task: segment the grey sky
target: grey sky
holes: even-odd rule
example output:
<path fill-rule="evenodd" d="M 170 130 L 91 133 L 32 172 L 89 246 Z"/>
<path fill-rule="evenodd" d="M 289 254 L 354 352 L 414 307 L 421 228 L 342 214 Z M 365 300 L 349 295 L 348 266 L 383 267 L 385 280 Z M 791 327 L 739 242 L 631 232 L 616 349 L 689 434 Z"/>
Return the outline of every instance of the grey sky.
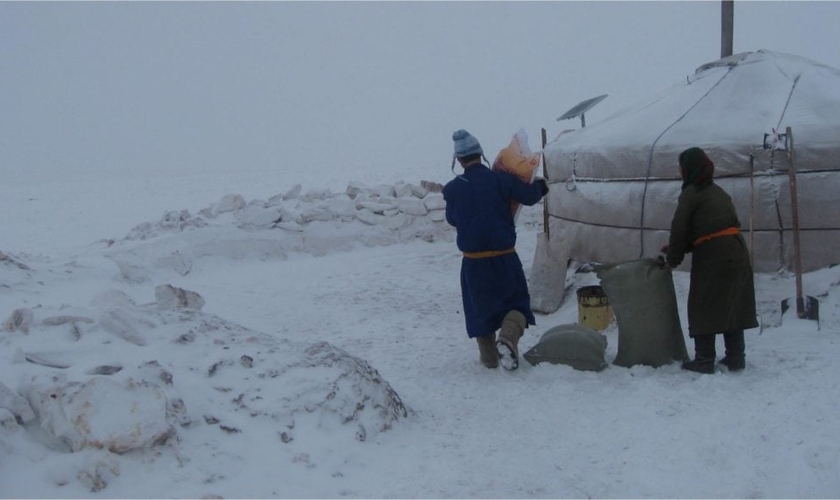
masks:
<path fill-rule="evenodd" d="M 552 135 L 563 128 L 579 127 L 579 120 L 556 123 L 557 117 L 580 100 L 608 92 L 611 96 L 586 115 L 588 125 L 684 78 L 698 66 L 720 57 L 720 2 L 702 2 L 181 2 L 22 2 L 0 2 L 0 175 L 20 176 L 33 172 L 120 176 L 139 171 L 186 172 L 305 168 L 316 172 L 325 165 L 369 172 L 399 170 L 418 173 L 408 181 L 449 170 L 452 130 L 465 127 L 480 139 L 490 160 L 520 126 L 525 128 L 538 148 L 540 126 Z M 797 54 L 840 69 L 840 2 L 735 2 L 734 52 L 766 49 Z"/>

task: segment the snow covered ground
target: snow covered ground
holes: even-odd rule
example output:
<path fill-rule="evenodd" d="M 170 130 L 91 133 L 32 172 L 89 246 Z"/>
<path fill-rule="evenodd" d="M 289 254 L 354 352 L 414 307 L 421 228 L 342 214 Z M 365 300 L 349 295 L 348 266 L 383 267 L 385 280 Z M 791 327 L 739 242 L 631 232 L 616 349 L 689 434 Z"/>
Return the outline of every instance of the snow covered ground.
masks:
<path fill-rule="evenodd" d="M 452 229 L 441 220 L 442 199 L 420 187 L 421 180 L 393 170 L 389 179 L 349 171 L 313 182 L 310 174 L 185 175 L 180 177 L 5 179 L 0 191 L 0 498 L 458 497 L 462 498 L 705 497 L 835 497 L 840 489 L 840 353 L 838 349 L 840 267 L 824 269 L 804 276 L 804 292 L 820 300 L 820 323 L 780 315 L 780 302 L 795 295 L 794 277 L 787 272 L 755 276 L 762 329 L 747 331 L 747 369 L 741 373 L 698 374 L 681 371 L 677 363 L 659 368 L 610 366 L 600 373 L 576 371 L 566 365 L 522 365 L 515 373 L 481 367 L 476 346 L 464 333 L 458 277 L 460 261 Z M 576 287 L 599 283 L 595 275 L 570 267 L 566 297 L 558 312 L 539 316 L 522 341 L 523 353 L 550 327 L 577 321 Z M 518 219 L 518 251 L 529 274 L 543 209 L 525 208 Z M 688 274 L 673 273 L 684 328 Z M 615 323 L 607 329 L 607 362 L 616 356 L 618 331 Z M 427 180 L 446 182 L 448 170 Z"/>

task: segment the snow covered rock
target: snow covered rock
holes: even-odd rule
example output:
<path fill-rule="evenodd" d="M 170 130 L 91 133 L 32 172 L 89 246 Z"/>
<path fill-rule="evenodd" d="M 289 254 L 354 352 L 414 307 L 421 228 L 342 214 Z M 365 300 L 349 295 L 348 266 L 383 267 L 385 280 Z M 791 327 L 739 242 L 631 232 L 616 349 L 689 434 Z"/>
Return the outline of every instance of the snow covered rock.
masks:
<path fill-rule="evenodd" d="M 431 210 L 428 214 L 429 218 L 434 222 L 441 222 L 445 221 L 445 210 Z"/>
<path fill-rule="evenodd" d="M 369 209 L 365 208 L 358 211 L 357 218 L 364 223 L 373 226 L 380 226 L 394 230 L 402 228 L 406 226 L 410 222 L 408 218 L 405 214 L 399 212 L 384 214 L 377 213 Z"/>
<path fill-rule="evenodd" d="M 423 199 L 429 192 L 429 188 L 425 187 L 422 184 L 419 186 L 411 184 L 409 186 L 414 196 Z"/>
<path fill-rule="evenodd" d="M 271 197 L 268 201 L 254 200 L 247 204 L 232 194 L 228 204 L 233 211 L 226 214 L 218 210 L 222 203 L 202 210 L 199 217 L 194 217 L 186 210 L 167 212 L 160 222 L 139 224 L 123 240 L 116 242 L 109 248 L 107 256 L 116 263 L 123 281 L 137 284 L 173 279 L 160 273 L 174 272 L 183 277 L 192 273 L 199 259 L 207 257 L 222 257 L 236 260 L 255 257 L 261 260 L 276 259 L 286 260 L 289 251 L 321 256 L 334 251 L 346 251 L 359 246 L 376 246 L 416 240 L 433 241 L 455 231 L 445 223 L 445 203 L 441 193 L 430 190 L 436 184 L 427 182 L 427 187 L 401 182 L 394 185 L 368 186 L 351 182 L 343 193 L 332 193 L 329 189 L 311 190 L 302 195 L 300 184 L 285 194 Z"/>
<path fill-rule="evenodd" d="M 444 185 L 436 182 L 423 180 L 420 184 L 421 188 L 425 189 L 427 192 L 431 192 L 438 193 L 442 192 Z"/>
<path fill-rule="evenodd" d="M 30 328 L 32 325 L 34 316 L 32 310 L 27 308 L 21 308 L 19 309 L 15 309 L 4 324 L 4 329 L 8 332 L 20 331 L 24 333 L 28 333 Z"/>
<path fill-rule="evenodd" d="M 176 432 L 191 432 L 196 426 L 210 425 L 222 432 L 223 439 L 236 439 L 239 434 L 270 429 L 265 438 L 304 447 L 326 431 L 340 439 L 363 441 L 392 428 L 396 421 L 407 417 L 408 411 L 396 392 L 368 362 L 325 342 L 297 342 L 258 332 L 201 312 L 201 295 L 166 284 L 155 288 L 155 302 L 139 305 L 125 293 L 113 290 L 101 293 L 92 302 L 92 310 L 76 309 L 65 317 L 45 307 L 49 322 L 33 323 L 22 353 L 13 356 L 0 350 L 0 363 L 14 363 L 22 366 L 19 386 L 0 386 L 0 409 L 23 421 L 35 422 L 47 434 L 50 447 L 76 452 L 95 448 L 120 453 L 161 443 Z M 55 324 L 84 323 L 91 318 L 97 318 L 81 338 L 55 337 Z M 97 473 L 91 468 L 90 483 L 101 489 L 107 484 L 96 481 Z M 263 422 L 259 425 L 248 425 L 253 418 Z M 127 342 L 113 341 L 116 336 Z"/>
<path fill-rule="evenodd" d="M 415 198 L 397 198 L 397 206 L 400 211 L 409 215 L 422 216 L 427 215 L 428 210 L 422 200 Z"/>
<path fill-rule="evenodd" d="M 144 240 L 152 238 L 165 233 L 177 233 L 189 228 L 199 228 L 207 226 L 207 222 L 201 217 L 192 216 L 188 210 L 172 210 L 166 211 L 157 223 L 144 222 L 134 227 L 125 238 L 129 240 Z"/>
<path fill-rule="evenodd" d="M 402 182 L 398 182 L 394 187 L 394 193 L 397 198 L 402 198 L 414 196 L 413 192 L 412 187 L 409 183 Z"/>
<path fill-rule="evenodd" d="M 0 263 L 9 265 L 22 270 L 31 270 L 30 267 L 9 255 L 4 253 L 5 252 L 0 251 Z"/>
<path fill-rule="evenodd" d="M 238 194 L 229 194 L 222 197 L 220 201 L 214 206 L 214 213 L 216 215 L 239 210 L 245 207 L 246 203 L 244 197 Z"/>
<path fill-rule="evenodd" d="M 429 219 L 434 222 L 441 222 L 445 221 L 445 213 L 446 203 L 441 193 L 430 191 L 422 200 L 424 205 L 428 212 Z"/>
<path fill-rule="evenodd" d="M 354 182 L 350 182 L 347 187 L 345 191 L 347 195 L 354 199 L 358 196 L 359 192 L 360 193 L 367 188 L 362 184 Z"/>
<path fill-rule="evenodd" d="M 16 417 L 13 413 L 0 405 L 0 438 L 5 433 L 11 433 L 17 431 L 19 426 L 17 422 Z M 2 452 L 4 443 L 0 440 L 0 450 Z"/>
<path fill-rule="evenodd" d="M 300 194 L 302 187 L 300 184 L 296 184 L 293 188 L 288 191 L 281 196 L 281 199 L 284 200 L 296 199 Z"/>
<path fill-rule="evenodd" d="M 344 221 L 348 221 L 355 218 L 357 209 L 355 203 L 348 195 L 344 194 L 345 195 L 339 195 L 329 200 L 329 206 L 332 212 Z"/>
<path fill-rule="evenodd" d="M 200 294 L 167 284 L 165 285 L 160 285 L 155 288 L 155 296 L 158 309 L 186 309 L 200 311 L 206 303 Z"/>
<path fill-rule="evenodd" d="M 356 440 L 364 441 L 369 433 L 388 431 L 396 421 L 407 416 L 407 410 L 398 395 L 367 362 L 325 342 L 318 342 L 306 349 L 304 361 L 299 366 L 333 371 L 334 375 L 333 379 L 327 386 L 328 392 L 316 390 L 301 392 L 300 396 L 308 401 L 303 407 L 308 413 L 318 408 L 330 413 L 336 413 L 343 425 L 352 422 L 357 424 Z"/>
<path fill-rule="evenodd" d="M 69 325 L 64 327 L 65 331 L 69 331 L 70 337 L 74 341 L 80 340 L 84 332 L 82 324 L 86 324 L 89 325 L 95 323 L 92 318 L 84 316 L 63 314 L 59 315 L 51 316 L 42 319 L 40 323 L 45 326 L 51 327 Z"/>
<path fill-rule="evenodd" d="M 377 196 L 381 198 L 390 197 L 395 197 L 395 190 L 393 185 L 385 184 L 380 184 L 372 188 L 373 193 Z"/>
<path fill-rule="evenodd" d="M 147 343 L 146 336 L 142 330 L 156 327 L 154 323 L 140 316 L 133 311 L 124 308 L 112 307 L 103 312 L 98 322 L 99 326 L 106 331 L 132 344 L 139 346 L 145 346 Z"/>
<path fill-rule="evenodd" d="M 111 259 L 116 265 L 122 279 L 130 283 L 144 283 L 150 279 L 150 273 L 142 258 L 129 252 L 122 254 L 107 255 L 107 258 Z"/>
<path fill-rule="evenodd" d="M 387 185 L 383 184 L 375 186 L 370 186 L 360 183 L 350 182 L 345 192 L 352 198 L 356 198 L 361 195 L 363 196 L 376 198 L 389 197 L 395 197 L 395 187 L 392 185 Z"/>
<path fill-rule="evenodd" d="M 166 211 L 157 225 L 163 229 L 170 231 L 180 232 L 189 227 L 201 227 L 206 224 L 202 219 L 193 217 L 188 210 L 173 211 Z"/>
<path fill-rule="evenodd" d="M 446 203 L 442 194 L 440 193 L 430 193 L 425 197 L 423 198 L 423 202 L 427 210 L 431 211 L 436 210 L 442 210 L 446 208 Z"/>
<path fill-rule="evenodd" d="M 336 219 L 337 215 L 328 205 L 319 205 L 309 206 L 300 213 L 300 222 L 304 224 L 314 221 L 330 221 Z"/>
<path fill-rule="evenodd" d="M 362 195 L 356 198 L 356 206 L 358 210 L 367 209 L 378 214 L 383 214 L 388 211 L 393 210 L 397 208 L 396 204 L 388 202 L 379 198 L 375 199 Z"/>
<path fill-rule="evenodd" d="M 94 494 L 105 489 L 113 479 L 117 478 L 120 474 L 119 462 L 114 455 L 101 452 L 96 453 L 92 453 L 90 457 L 85 457 L 83 464 L 76 472 L 76 478 Z"/>
<path fill-rule="evenodd" d="M 155 261 L 156 267 L 173 270 L 181 276 L 186 276 L 192 271 L 194 260 L 191 254 L 180 250 L 176 250 L 168 254 L 160 257 Z"/>
<path fill-rule="evenodd" d="M 0 409 L 7 409 L 15 418 L 20 419 L 23 423 L 27 423 L 35 419 L 35 415 L 27 400 L 20 395 L 10 389 L 0 381 Z"/>
<path fill-rule="evenodd" d="M 236 212 L 236 218 L 238 222 L 238 227 L 245 229 L 267 229 L 273 227 L 274 224 L 282 219 L 282 210 L 277 206 L 265 206 L 259 203 L 253 203 Z"/>
<path fill-rule="evenodd" d="M 94 323 L 93 319 L 85 316 L 81 316 L 62 314 L 63 315 L 49 316 L 40 321 L 43 325 L 52 326 L 58 326 L 70 323 L 70 324 L 77 323 Z"/>
<path fill-rule="evenodd" d="M 301 199 L 307 202 L 315 202 L 326 199 L 332 196 L 332 192 L 328 189 L 311 189 L 304 193 Z"/>
<path fill-rule="evenodd" d="M 116 453 L 124 453 L 133 449 L 150 447 L 163 442 L 175 432 L 166 418 L 166 397 L 161 389 L 148 382 L 130 380 L 120 383 L 106 377 L 94 377 L 82 383 L 69 381 L 60 377 L 42 375 L 33 377 L 24 387 L 26 396 L 36 413 L 43 429 L 68 444 L 73 452 L 89 447 L 104 449 Z"/>

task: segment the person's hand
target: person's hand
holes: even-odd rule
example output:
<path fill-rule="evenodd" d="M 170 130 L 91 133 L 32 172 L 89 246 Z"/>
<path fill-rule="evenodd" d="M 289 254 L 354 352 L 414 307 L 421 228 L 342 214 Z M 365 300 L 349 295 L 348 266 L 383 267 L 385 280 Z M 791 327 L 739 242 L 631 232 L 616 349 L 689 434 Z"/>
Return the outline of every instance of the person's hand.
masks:
<path fill-rule="evenodd" d="M 660 255 L 659 255 L 656 260 L 657 260 L 657 264 L 659 268 L 665 270 L 670 271 L 673 269 L 671 265 L 666 261 L 664 256 Z"/>
<path fill-rule="evenodd" d="M 669 245 L 665 244 L 667 245 L 662 246 L 660 250 L 660 253 L 667 255 L 667 254 L 669 250 Z"/>

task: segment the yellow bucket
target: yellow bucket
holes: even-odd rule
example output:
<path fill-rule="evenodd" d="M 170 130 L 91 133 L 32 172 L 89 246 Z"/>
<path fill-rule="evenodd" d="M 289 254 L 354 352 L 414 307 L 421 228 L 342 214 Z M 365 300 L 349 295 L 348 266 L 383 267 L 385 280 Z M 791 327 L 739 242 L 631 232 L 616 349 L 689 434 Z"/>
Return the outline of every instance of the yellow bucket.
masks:
<path fill-rule="evenodd" d="M 614 315 L 602 286 L 583 286 L 577 290 L 578 306 L 578 323 L 582 325 L 597 331 L 604 330 L 613 322 Z"/>

